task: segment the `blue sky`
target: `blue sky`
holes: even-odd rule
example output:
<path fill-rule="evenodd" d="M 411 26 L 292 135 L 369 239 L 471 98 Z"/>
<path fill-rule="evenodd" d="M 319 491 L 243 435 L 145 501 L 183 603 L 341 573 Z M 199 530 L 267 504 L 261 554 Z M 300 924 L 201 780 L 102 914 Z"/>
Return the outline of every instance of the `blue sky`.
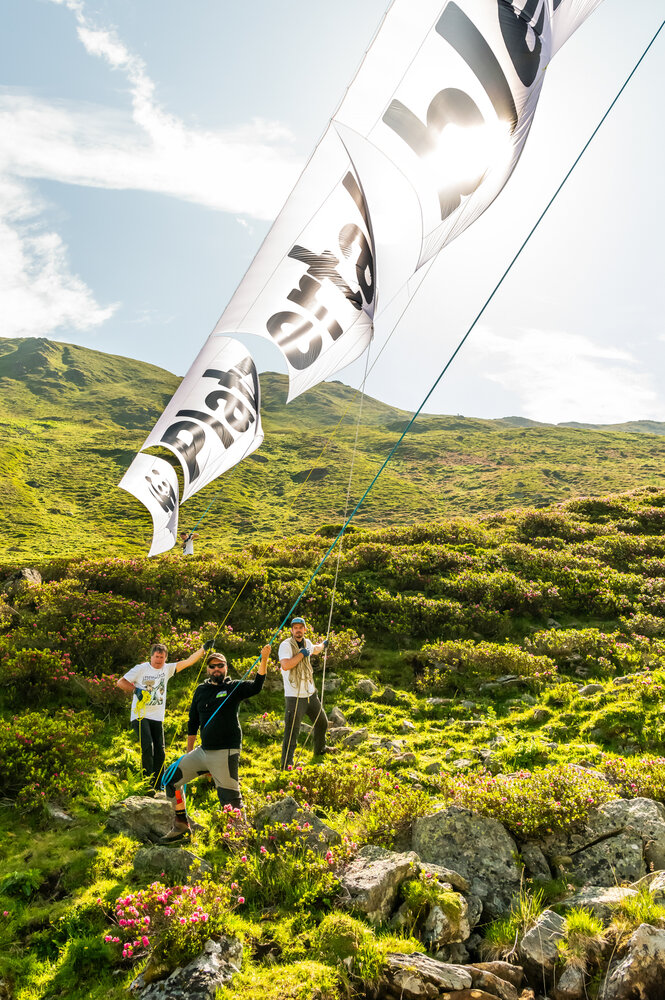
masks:
<path fill-rule="evenodd" d="M 0 101 L 0 294 L 3 304 L 2 336 L 46 336 L 148 361 L 183 374 L 221 313 L 349 81 L 385 9 L 385 0 L 323 2 L 248 0 L 243 6 L 226 0 L 97 0 L 5 0 L 0 4 L 2 80 Z M 490 417 L 515 414 L 548 421 L 665 420 L 665 337 L 662 234 L 665 221 L 663 107 L 665 30 L 427 408 L 431 411 Z M 552 61 L 525 154 L 506 189 L 485 215 L 442 252 L 410 308 L 385 347 L 367 383 L 370 394 L 410 409 L 416 407 L 663 19 L 663 0 L 606 0 Z M 261 343 L 256 353 L 261 366 L 280 370 L 280 356 Z M 362 369 L 359 363 L 338 377 L 358 386 Z"/>

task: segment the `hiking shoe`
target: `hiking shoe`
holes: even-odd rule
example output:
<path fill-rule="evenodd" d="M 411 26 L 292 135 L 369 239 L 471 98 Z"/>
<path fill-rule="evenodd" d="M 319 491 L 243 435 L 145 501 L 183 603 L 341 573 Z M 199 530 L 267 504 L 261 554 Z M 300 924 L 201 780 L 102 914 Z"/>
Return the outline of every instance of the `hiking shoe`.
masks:
<path fill-rule="evenodd" d="M 172 829 L 158 841 L 158 845 L 167 846 L 172 845 L 187 841 L 191 838 L 191 830 L 188 824 L 183 824 L 175 821 Z"/>

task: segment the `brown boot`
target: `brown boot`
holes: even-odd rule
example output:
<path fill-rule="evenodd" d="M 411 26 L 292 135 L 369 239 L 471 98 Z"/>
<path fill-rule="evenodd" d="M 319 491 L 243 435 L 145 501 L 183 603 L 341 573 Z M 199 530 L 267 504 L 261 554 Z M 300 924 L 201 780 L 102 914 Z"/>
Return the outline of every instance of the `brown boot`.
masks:
<path fill-rule="evenodd" d="M 184 822 L 176 818 L 170 831 L 157 842 L 163 846 L 175 845 L 184 841 L 188 841 L 191 837 L 191 829 L 188 821 L 186 819 Z"/>

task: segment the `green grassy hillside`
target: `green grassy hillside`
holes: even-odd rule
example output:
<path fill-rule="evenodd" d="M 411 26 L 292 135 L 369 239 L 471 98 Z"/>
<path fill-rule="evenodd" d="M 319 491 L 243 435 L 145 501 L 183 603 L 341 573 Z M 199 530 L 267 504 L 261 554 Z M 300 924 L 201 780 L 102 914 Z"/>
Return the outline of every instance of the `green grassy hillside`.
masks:
<path fill-rule="evenodd" d="M 0 340 L 0 529 L 6 554 L 21 561 L 57 555 L 140 554 L 147 550 L 151 533 L 148 512 L 116 486 L 179 382 L 175 376 L 152 365 L 42 339 Z M 516 418 L 485 420 L 448 416 L 420 417 L 358 515 L 360 526 L 396 525 L 529 505 L 541 505 L 576 496 L 665 484 L 665 425 L 641 422 L 608 428 L 550 426 Z M 344 509 L 359 402 L 359 393 L 337 382 L 323 384 L 286 407 L 286 377 L 266 372 L 261 378 L 266 439 L 260 451 L 183 506 L 181 527 L 192 527 L 211 501 L 215 503 L 203 522 L 199 550 L 214 553 L 223 545 L 242 545 L 248 538 L 310 530 L 340 519 Z M 351 497 L 360 496 L 406 424 L 409 414 L 368 398 L 364 402 Z"/>
<path fill-rule="evenodd" d="M 348 917 L 337 931 L 351 934 L 350 951 L 336 952 L 327 937 L 339 916 L 338 874 L 359 845 L 400 846 L 413 819 L 452 801 L 501 820 L 519 843 L 550 831 L 574 830 L 597 803 L 619 796 L 665 799 L 663 692 L 665 688 L 665 490 L 651 489 L 533 509 L 351 533 L 345 542 L 336 594 L 329 669 L 338 679 L 324 704 L 341 709 L 350 727 L 367 731 L 359 747 L 341 749 L 335 761 L 310 768 L 311 746 L 301 746 L 297 774 L 278 773 L 282 691 L 269 689 L 243 709 L 244 743 L 241 773 L 248 814 L 286 791 L 347 837 L 326 860 L 307 853 L 295 833 L 267 852 L 255 835 L 221 816 L 213 789 L 199 780 L 189 790 L 191 814 L 201 825 L 191 849 L 212 867 L 212 882 L 197 882 L 215 927 L 240 936 L 246 945 L 242 974 L 225 989 L 224 1000 L 334 1000 L 372 996 L 357 985 L 376 971 L 386 951 L 423 950 L 415 919 L 400 930 Z M 201 947 L 199 928 L 163 918 L 142 930 L 146 941 L 123 955 L 122 942 L 137 934 L 117 923 L 116 901 L 141 892 L 151 898 L 154 876 L 131 871 L 140 843 L 105 827 L 111 803 L 141 790 L 138 753 L 128 729 L 128 700 L 114 687 L 117 675 L 144 657 L 150 641 L 166 641 L 175 660 L 212 635 L 229 656 L 235 677 L 243 673 L 299 594 L 329 542 L 319 533 L 186 560 L 131 558 L 56 559 L 39 564 L 45 581 L 0 601 L 0 995 L 7 1000 L 119 1000 L 148 959 L 163 969 L 187 962 Z M 167 734 L 170 762 L 183 752 L 187 709 L 196 680 L 196 666 L 176 676 L 169 687 Z M 327 564 L 300 603 L 316 637 L 326 627 L 335 567 Z M 572 875 L 541 884 L 538 906 L 571 891 Z M 514 929 L 504 921 L 478 927 L 487 940 L 514 943 Z M 46 812 L 47 801 L 67 809 L 74 823 L 63 828 Z M 356 687 L 360 675 L 376 682 L 376 694 L 364 697 Z M 21 563 L 0 565 L 0 582 Z M 524 878 L 525 899 L 536 888 Z M 616 935 L 631 931 L 625 917 Z"/>

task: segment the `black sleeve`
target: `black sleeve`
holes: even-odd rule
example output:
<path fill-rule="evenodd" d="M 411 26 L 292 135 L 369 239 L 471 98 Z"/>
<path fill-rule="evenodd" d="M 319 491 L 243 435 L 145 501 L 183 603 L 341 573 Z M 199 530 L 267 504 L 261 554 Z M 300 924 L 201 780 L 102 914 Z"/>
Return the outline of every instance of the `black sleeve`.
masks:
<path fill-rule="evenodd" d="M 263 687 L 266 675 L 257 673 L 252 681 L 242 681 L 238 683 L 236 690 L 238 700 L 244 700 L 253 696 L 259 693 Z"/>
<path fill-rule="evenodd" d="M 188 735 L 193 736 L 197 735 L 199 729 L 200 721 L 197 700 L 197 693 L 196 689 L 189 710 L 188 731 Z"/>

